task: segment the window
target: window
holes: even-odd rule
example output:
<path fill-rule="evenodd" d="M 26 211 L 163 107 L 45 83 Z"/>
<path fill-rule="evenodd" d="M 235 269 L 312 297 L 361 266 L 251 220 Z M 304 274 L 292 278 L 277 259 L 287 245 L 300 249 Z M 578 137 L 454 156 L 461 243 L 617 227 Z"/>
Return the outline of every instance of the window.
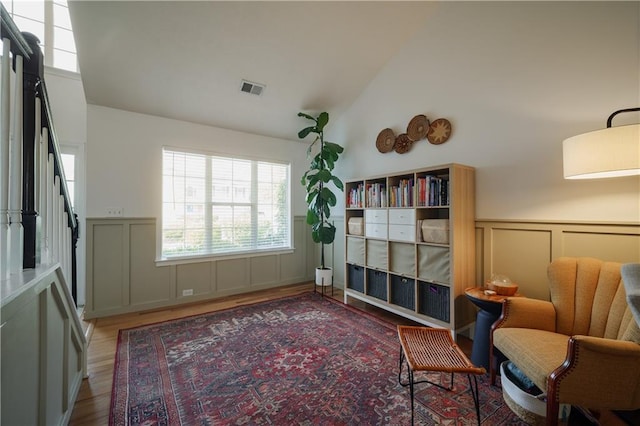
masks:
<path fill-rule="evenodd" d="M 1 0 L 3 4 L 21 31 L 29 32 L 37 36 L 44 54 L 45 65 L 74 72 L 78 72 L 75 42 L 73 36 L 67 1 L 63 0 Z"/>
<path fill-rule="evenodd" d="M 72 206 L 75 210 L 77 203 L 75 197 L 75 168 L 76 170 L 75 162 L 76 158 L 75 154 L 71 153 L 62 153 L 61 156 L 68 192 L 69 190 L 69 196 Z"/>
<path fill-rule="evenodd" d="M 291 248 L 290 209 L 290 166 L 287 164 L 186 152 L 163 149 L 163 207 L 162 230 L 162 258 L 169 258 L 208 255 L 219 255 L 256 252 L 267 250 L 286 249 Z"/>

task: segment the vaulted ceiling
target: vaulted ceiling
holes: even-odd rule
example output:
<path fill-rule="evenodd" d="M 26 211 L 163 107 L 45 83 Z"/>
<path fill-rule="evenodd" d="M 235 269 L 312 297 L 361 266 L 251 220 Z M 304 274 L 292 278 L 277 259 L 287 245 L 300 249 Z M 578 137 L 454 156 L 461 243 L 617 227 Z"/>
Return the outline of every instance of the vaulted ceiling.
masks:
<path fill-rule="evenodd" d="M 287 139 L 296 139 L 297 132 L 304 124 L 297 116 L 298 111 L 317 112 L 327 110 L 334 120 L 349 107 L 384 66 L 418 29 L 425 25 L 437 2 L 358 1 L 348 2 L 193 1 L 69 1 L 69 8 L 75 36 L 81 75 L 88 103 L 169 118 Z M 239 90 L 243 79 L 267 86 L 259 97 Z"/>

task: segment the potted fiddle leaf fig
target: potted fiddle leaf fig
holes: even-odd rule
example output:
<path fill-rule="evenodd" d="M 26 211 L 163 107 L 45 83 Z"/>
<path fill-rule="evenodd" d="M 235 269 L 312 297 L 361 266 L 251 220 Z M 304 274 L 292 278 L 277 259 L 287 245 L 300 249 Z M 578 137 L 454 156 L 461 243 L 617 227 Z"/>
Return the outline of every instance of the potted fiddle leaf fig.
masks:
<path fill-rule="evenodd" d="M 343 192 L 343 182 L 332 173 L 336 162 L 344 148 L 338 144 L 324 140 L 324 129 L 329 120 L 328 112 L 322 112 L 316 117 L 300 112 L 298 116 L 314 122 L 298 132 L 298 138 L 303 139 L 312 133 L 317 136 L 308 149 L 307 155 L 310 160 L 310 168 L 302 175 L 301 183 L 306 189 L 306 199 L 308 206 L 306 221 L 312 228 L 312 238 L 315 243 L 321 244 L 321 258 L 320 265 L 316 269 L 316 284 L 324 286 L 331 285 L 333 277 L 331 268 L 326 267 L 325 260 L 324 246 L 333 243 L 337 228 L 328 220 L 330 216 L 330 209 L 336 205 L 337 199 L 329 183 L 333 183 L 336 188 Z"/>

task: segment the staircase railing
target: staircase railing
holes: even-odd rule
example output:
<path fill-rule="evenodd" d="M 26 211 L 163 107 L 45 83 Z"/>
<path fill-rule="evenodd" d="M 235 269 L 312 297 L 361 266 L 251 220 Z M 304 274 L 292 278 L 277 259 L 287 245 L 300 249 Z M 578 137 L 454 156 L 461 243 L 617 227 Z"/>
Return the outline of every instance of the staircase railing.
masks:
<path fill-rule="evenodd" d="M 77 302 L 76 251 L 79 229 L 67 186 L 45 81 L 43 56 L 37 37 L 32 34 L 20 32 L 2 4 L 1 9 L 2 65 L 1 69 L 0 138 L 0 231 L 0 281 L 7 280 L 14 274 L 20 274 L 25 269 L 30 269 L 59 262 L 74 301 Z"/>

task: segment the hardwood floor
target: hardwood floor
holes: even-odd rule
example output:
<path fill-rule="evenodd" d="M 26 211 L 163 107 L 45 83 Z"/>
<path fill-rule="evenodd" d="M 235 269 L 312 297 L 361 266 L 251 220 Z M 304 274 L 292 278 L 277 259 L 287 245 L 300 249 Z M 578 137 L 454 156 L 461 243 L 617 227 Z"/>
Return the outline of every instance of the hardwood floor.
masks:
<path fill-rule="evenodd" d="M 70 425 L 108 425 L 115 355 L 119 330 L 204 313 L 225 309 L 245 304 L 258 302 L 302 293 L 312 289 L 312 283 L 305 283 L 223 298 L 215 300 L 159 310 L 101 318 L 85 322 L 89 339 L 88 354 L 88 377 L 83 382 L 70 419 Z M 350 304 L 395 324 L 416 324 L 414 322 L 356 300 L 350 300 Z M 344 296 L 340 289 L 334 289 L 333 298 L 342 301 Z M 471 350 L 468 342 L 460 341 L 460 346 L 466 351 Z"/>

